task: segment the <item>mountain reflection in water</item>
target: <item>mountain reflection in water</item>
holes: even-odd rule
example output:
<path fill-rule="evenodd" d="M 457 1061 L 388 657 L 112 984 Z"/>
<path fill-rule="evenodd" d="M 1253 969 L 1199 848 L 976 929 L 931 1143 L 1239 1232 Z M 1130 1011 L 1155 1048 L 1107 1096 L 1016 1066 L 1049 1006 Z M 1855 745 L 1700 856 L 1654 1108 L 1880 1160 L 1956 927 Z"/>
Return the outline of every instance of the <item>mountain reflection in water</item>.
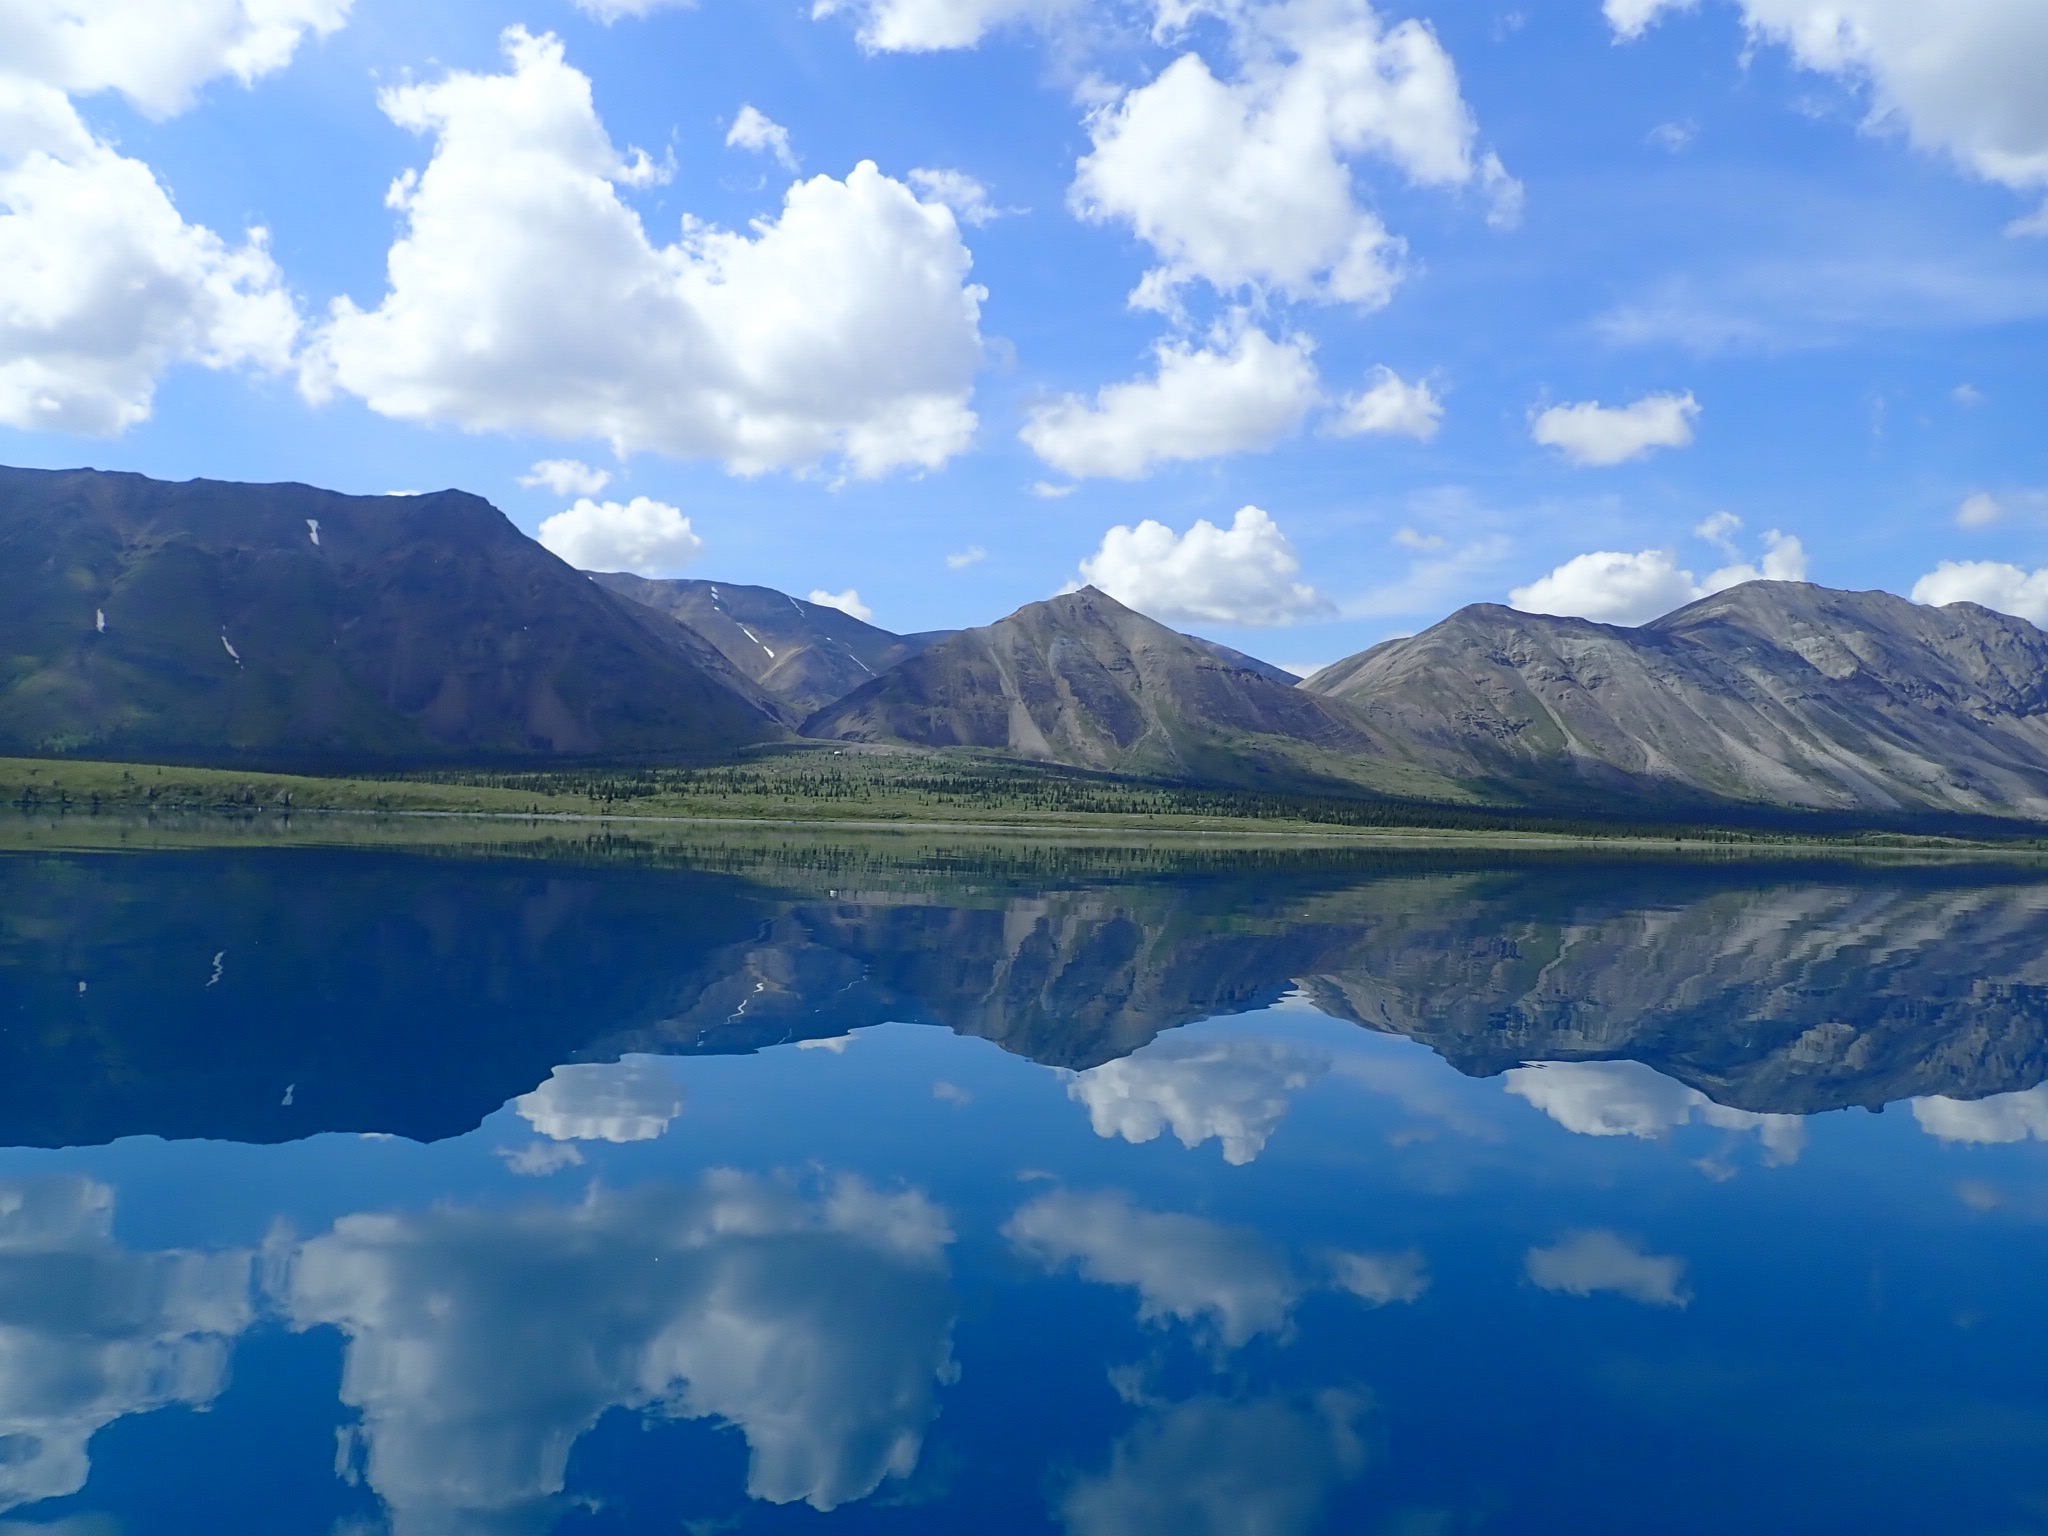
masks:
<path fill-rule="evenodd" d="M 1363 870 L 1317 868 L 1029 888 L 901 878 L 873 889 L 682 869 L 604 868 L 300 851 L 262 854 L 0 859 L 0 1008 L 43 1024 L 0 1041 L 0 1139 L 15 1145 L 76 1145 L 140 1134 L 270 1141 L 342 1129 L 430 1140 L 461 1134 L 561 1065 L 643 1054 L 718 1055 L 826 1039 L 892 1020 L 939 1025 L 1050 1067 L 1100 1070 L 1188 1022 L 1268 1008 L 1293 994 L 1332 1018 L 1423 1042 L 1461 1072 L 1488 1077 L 1538 1062 L 1634 1062 L 1694 1091 L 1698 1111 L 1792 1116 L 1934 1095 L 1970 1100 L 2031 1089 L 2048 1077 L 2048 872 L 1632 863 L 1448 867 L 1415 860 Z M 1538 1103 L 1626 1094 L 1627 1074 L 1555 1073 L 1516 1086 Z M 1273 1066 L 1205 1059 L 1198 1048 L 1181 1070 L 1258 1076 Z"/>
<path fill-rule="evenodd" d="M 836 1528 L 1151 1536 L 1799 1530 L 2038 1530 L 2048 1432 L 2033 1291 L 2048 1250 L 2048 866 L 1306 854 L 1066 870 L 1018 861 L 751 852 L 624 858 L 286 849 L 0 856 L 0 1536 L 247 1530 L 422 1536 Z"/>

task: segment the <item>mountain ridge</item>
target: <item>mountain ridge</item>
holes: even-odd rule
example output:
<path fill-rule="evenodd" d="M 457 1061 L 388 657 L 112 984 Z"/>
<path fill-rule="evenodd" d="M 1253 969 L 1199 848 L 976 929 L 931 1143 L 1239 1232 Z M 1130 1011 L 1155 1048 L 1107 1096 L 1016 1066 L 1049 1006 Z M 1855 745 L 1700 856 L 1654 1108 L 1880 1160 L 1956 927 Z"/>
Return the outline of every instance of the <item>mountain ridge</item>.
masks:
<path fill-rule="evenodd" d="M 1384 643 L 1321 670 L 1302 685 L 1309 691 L 1346 702 L 1436 771 L 1522 801 L 1558 794 L 1824 811 L 1869 810 L 2048 816 L 2048 636 L 2026 621 L 1968 604 L 1932 609 L 1886 593 L 1848 593 L 1802 583 L 1754 582 L 1705 598 L 1634 630 L 1482 604 L 1465 608 L 1414 637 Z"/>
<path fill-rule="evenodd" d="M 254 486 L 202 480 L 172 483 L 101 471 L 0 471 L 0 750 L 42 755 L 111 755 L 145 759 L 338 764 L 718 755 L 786 736 L 767 698 L 708 645 L 599 588 L 521 533 L 488 501 L 456 491 L 401 497 L 352 497 L 297 484 Z"/>
<path fill-rule="evenodd" d="M 592 572 L 592 579 L 604 589 L 668 616 L 708 642 L 744 675 L 790 708 L 792 725 L 897 664 L 956 632 L 946 630 L 898 636 L 835 608 L 800 599 L 773 588 L 689 579 L 655 579 L 622 572 Z"/>
<path fill-rule="evenodd" d="M 817 739 L 976 749 L 1092 770 L 1294 788 L 1366 788 L 1461 799 L 1457 785 L 1414 772 L 1348 708 L 1314 696 L 1151 620 L 1089 586 L 1021 608 L 993 625 L 965 630 L 929 648 L 805 720 L 802 733 Z"/>

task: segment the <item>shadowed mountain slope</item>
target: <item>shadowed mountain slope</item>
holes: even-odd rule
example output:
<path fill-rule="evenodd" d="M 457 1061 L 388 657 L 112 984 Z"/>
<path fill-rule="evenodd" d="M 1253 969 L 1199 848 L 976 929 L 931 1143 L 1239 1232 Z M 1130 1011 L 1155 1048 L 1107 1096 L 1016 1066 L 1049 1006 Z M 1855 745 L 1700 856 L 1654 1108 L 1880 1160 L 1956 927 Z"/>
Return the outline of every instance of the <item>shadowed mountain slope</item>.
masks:
<path fill-rule="evenodd" d="M 1966 603 L 1931 609 L 1882 592 L 1850 593 L 1799 583 L 1755 582 L 1702 600 L 1636 630 L 1475 605 L 1415 637 L 1386 643 L 1327 668 L 1302 685 L 1311 693 L 1345 702 L 1422 766 L 1508 799 L 1555 803 L 1616 796 L 1665 805 L 1729 803 L 1817 810 L 2018 814 L 2048 819 L 2048 635 L 2024 621 Z"/>
<path fill-rule="evenodd" d="M 977 748 L 1082 768 L 1231 784 L 1382 788 L 1393 792 L 1458 797 L 1459 789 L 1441 778 L 1409 772 L 1376 733 L 1344 705 L 1313 696 L 1124 607 L 1092 587 L 1022 608 L 996 625 L 965 631 L 939 643 L 805 721 L 804 734 L 825 739 Z"/>
<path fill-rule="evenodd" d="M 799 721 L 954 632 L 896 635 L 827 606 L 804 601 L 770 588 L 681 579 L 657 580 L 624 573 L 596 573 L 592 579 L 610 591 L 667 615 L 708 641 L 743 674 L 788 706 Z"/>
<path fill-rule="evenodd" d="M 457 492 L 405 497 L 348 497 L 303 486 L 160 482 L 129 474 L 0 470 L 0 750 L 156 759 L 334 764 L 616 756 L 700 757 L 783 736 L 772 703 L 704 641 L 597 586 L 527 538 L 487 501 Z"/>

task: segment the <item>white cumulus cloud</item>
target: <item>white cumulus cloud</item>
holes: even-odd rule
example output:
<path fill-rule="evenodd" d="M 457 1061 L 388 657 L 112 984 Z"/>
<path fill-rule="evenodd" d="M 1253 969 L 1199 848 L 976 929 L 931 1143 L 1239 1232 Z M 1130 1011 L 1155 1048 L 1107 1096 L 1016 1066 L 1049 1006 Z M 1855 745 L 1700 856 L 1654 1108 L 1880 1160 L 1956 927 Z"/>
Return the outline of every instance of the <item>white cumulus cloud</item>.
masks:
<path fill-rule="evenodd" d="M 796 171 L 799 163 L 787 128 L 771 119 L 751 104 L 741 106 L 725 138 L 725 145 L 770 155 L 787 170 Z"/>
<path fill-rule="evenodd" d="M 1916 582 L 1910 594 L 1914 602 L 1937 606 L 1968 602 L 2025 619 L 2037 625 L 2048 628 L 2048 568 L 2030 572 L 2009 563 L 1971 561 L 1943 561 Z"/>
<path fill-rule="evenodd" d="M 1010 212 L 995 205 L 987 187 L 975 177 L 955 169 L 913 168 L 908 174 L 908 181 L 925 201 L 948 206 L 963 224 L 981 228 Z"/>
<path fill-rule="evenodd" d="M 529 489 L 545 488 L 559 496 L 593 497 L 601 493 L 611 482 L 612 474 L 574 459 L 553 459 L 537 462 L 526 475 L 519 477 L 518 484 Z"/>
<path fill-rule="evenodd" d="M 1796 537 L 1774 529 L 1764 533 L 1765 550 L 1760 563 L 1742 561 L 1710 572 L 1701 585 L 1702 596 L 1756 580 L 1803 582 L 1809 577 L 1809 560 L 1802 541 Z"/>
<path fill-rule="evenodd" d="M 1693 423 L 1702 410 L 1693 394 L 1652 394 L 1627 406 L 1610 408 L 1593 401 L 1552 407 L 1534 416 L 1531 435 L 1538 444 L 1559 449 L 1572 463 L 1585 467 L 1610 467 L 1641 458 L 1657 450 L 1689 447 L 1695 439 Z"/>
<path fill-rule="evenodd" d="M 567 63 L 559 40 L 513 28 L 504 35 L 507 73 L 467 74 L 386 90 L 379 101 L 397 125 L 435 139 L 430 163 L 399 178 L 390 195 L 405 224 L 388 257 L 389 293 L 370 311 L 340 299 L 311 349 L 302 380 L 313 399 L 347 390 L 387 417 L 606 441 L 621 455 L 644 450 L 721 460 L 739 474 L 841 461 L 857 476 L 942 464 L 968 446 L 977 422 L 968 402 L 981 359 L 980 300 L 955 216 L 863 161 L 842 181 L 821 175 L 791 186 L 779 214 L 737 234 L 686 217 L 677 244 L 656 246 L 619 191 L 659 176 L 645 154 L 618 151 L 596 114 L 589 79 Z"/>
<path fill-rule="evenodd" d="M 208 81 L 227 76 L 247 85 L 286 66 L 304 38 L 330 34 L 346 22 L 351 0 L 213 0 L 170 7 L 144 0 L 0 0 L 0 422 L 23 430 L 115 434 L 149 417 L 158 380 L 176 364 L 279 371 L 291 365 L 301 322 L 259 227 L 234 242 L 184 219 L 149 166 L 114 149 L 88 129 L 70 98 L 117 91 L 148 117 L 164 118 L 188 108 Z"/>
<path fill-rule="evenodd" d="M 1073 394 L 1035 408 L 1020 436 L 1043 461 L 1072 477 L 1141 478 L 1163 463 L 1194 461 L 1271 448 L 1296 431 L 1322 397 L 1310 341 L 1298 335 L 1278 340 L 1247 325 L 1231 337 L 1216 336 L 1204 347 L 1170 339 L 1157 345 L 1154 377 L 1105 387 L 1092 403 Z"/>
<path fill-rule="evenodd" d="M 1640 37 L 1667 12 L 1693 9 L 1699 0 L 1604 0 L 1604 15 L 1620 40 L 1632 41 Z"/>
<path fill-rule="evenodd" d="M 1285 1332 L 1301 1288 L 1286 1261 L 1253 1232 L 1193 1216 L 1143 1210 L 1118 1193 L 1090 1195 L 1061 1191 L 1026 1204 L 1004 1225 L 1003 1234 L 1022 1253 L 1052 1270 L 1071 1265 L 1090 1281 L 1137 1290 L 1142 1318 L 1155 1323 L 1170 1318 L 1212 1326 L 1223 1345 L 1236 1348 L 1258 1334 Z"/>
<path fill-rule="evenodd" d="M 1082 580 L 1126 605 L 1166 623 L 1213 623 L 1251 627 L 1283 626 L 1329 612 L 1331 604 L 1315 588 L 1299 579 L 1301 562 L 1290 541 L 1266 511 L 1251 505 L 1240 510 L 1228 530 L 1199 519 L 1184 536 L 1153 520 L 1110 528 L 1097 552 L 1080 563 Z"/>
<path fill-rule="evenodd" d="M 965 569 L 985 561 L 988 556 L 987 550 L 980 545 L 971 545 L 965 549 L 949 554 L 944 558 L 948 568 L 955 571 Z"/>
<path fill-rule="evenodd" d="M 1068 1097 L 1087 1107 L 1095 1134 L 1143 1145 L 1168 1129 L 1190 1150 L 1212 1139 L 1220 1141 L 1225 1162 L 1238 1167 L 1254 1161 L 1289 1110 L 1291 1095 L 1328 1070 L 1328 1061 L 1274 1042 L 1255 1040 L 1208 1041 L 1196 1037 L 1168 1036 L 1129 1056 L 1080 1073 L 1068 1083 Z"/>
<path fill-rule="evenodd" d="M 1604 1293 L 1615 1294 L 1648 1306 L 1686 1307 L 1691 1298 L 1685 1284 L 1685 1261 L 1676 1257 L 1652 1255 L 1610 1230 L 1571 1232 L 1551 1246 L 1531 1248 L 1525 1256 L 1525 1270 L 1532 1283 L 1544 1290 L 1583 1297 Z"/>
<path fill-rule="evenodd" d="M 1629 626 L 1640 625 L 1694 600 L 1700 593 L 1693 573 L 1679 567 L 1675 554 L 1665 549 L 1632 553 L 1600 551 L 1575 557 L 1535 582 L 1510 592 L 1510 604 L 1521 611 L 1585 618 L 1596 622 Z"/>
<path fill-rule="evenodd" d="M 0 4 L 0 422 L 23 429 L 115 434 L 149 417 L 158 380 L 175 363 L 284 370 L 291 362 L 300 320 L 259 227 L 233 245 L 207 228 L 186 223 L 148 165 L 122 155 L 87 129 L 69 97 L 114 90 L 148 116 L 165 117 L 188 108 L 206 82 L 227 75 L 246 84 L 284 67 L 307 34 L 330 34 L 346 20 L 350 0 L 222 0 L 167 9 L 141 0 L 101 0 L 91 4 L 7 0 Z"/>
<path fill-rule="evenodd" d="M 646 497 L 635 497 L 629 502 L 599 502 L 586 496 L 566 510 L 542 521 L 538 542 L 567 563 L 582 570 L 629 571 L 650 577 L 671 574 L 688 566 L 703 553 L 704 543 L 678 508 Z"/>
<path fill-rule="evenodd" d="M 221 370 L 245 365 L 275 372 L 289 367 L 301 323 L 261 229 L 250 230 L 238 245 L 183 219 L 150 168 L 93 138 L 67 98 L 57 90 L 10 76 L 0 65 L 0 422 L 23 430 L 115 434 L 148 418 L 160 376 L 180 362 Z"/>
<path fill-rule="evenodd" d="M 976 47 L 991 30 L 1017 23 L 1048 24 L 1078 6 L 1080 0 L 814 0 L 811 16 L 821 19 L 846 11 L 857 16 L 857 35 L 863 48 L 873 52 L 932 52 Z"/>
<path fill-rule="evenodd" d="M 1806 581 L 1810 563 L 1800 539 L 1773 529 L 1765 534 L 1765 552 L 1760 563 L 1740 562 L 1714 570 L 1702 580 L 1681 565 L 1671 550 L 1649 550 L 1632 553 L 1599 551 L 1575 557 L 1541 578 L 1510 593 L 1511 606 L 1526 612 L 1575 617 L 1622 626 L 1637 626 L 1714 593 L 1755 580 Z M 1701 529 L 1725 526 L 1710 520 Z"/>
<path fill-rule="evenodd" d="M 555 1068 L 548 1080 L 535 1090 L 514 1100 L 512 1107 L 537 1132 L 555 1142 L 597 1141 L 621 1144 L 658 1139 L 683 1109 L 683 1096 L 666 1062 L 660 1058 L 630 1057 L 612 1064 L 573 1064 Z"/>
<path fill-rule="evenodd" d="M 1694 536 L 1715 546 L 1735 558 L 1740 558 L 1735 536 L 1744 526 L 1743 520 L 1731 512 L 1723 510 L 1712 514 L 1693 529 Z"/>
<path fill-rule="evenodd" d="M 1339 436 L 1388 435 L 1409 437 L 1428 442 L 1439 433 L 1445 407 L 1427 381 L 1407 382 L 1389 367 L 1376 367 L 1366 390 L 1347 399 L 1328 430 Z"/>
<path fill-rule="evenodd" d="M 1587 1136 L 1656 1139 L 1676 1128 L 1694 1122 L 1724 1130 L 1757 1134 L 1772 1165 L 1794 1164 L 1805 1146 L 1805 1126 L 1800 1116 L 1752 1113 L 1716 1104 L 1705 1095 L 1635 1062 L 1534 1063 L 1506 1073 L 1506 1091 L 1521 1097 L 1571 1132 Z"/>
<path fill-rule="evenodd" d="M 33 81 L 72 95 L 116 90 L 149 116 L 163 119 L 191 107 L 203 85 L 216 78 L 230 76 L 246 86 L 285 67 L 307 35 L 324 38 L 345 24 L 353 0 L 190 0 L 174 5 L 158 0 L 0 0 L 0 74 Z"/>
<path fill-rule="evenodd" d="M 865 623 L 873 619 L 873 609 L 862 601 L 857 589 L 850 588 L 843 592 L 836 594 L 822 589 L 814 590 L 809 594 L 809 602 L 838 610 Z"/>
<path fill-rule="evenodd" d="M 2042 91 L 2040 60 L 2048 55 L 2048 9 L 2035 0 L 1958 0 L 1936 5 L 1923 0 L 1737 0 L 1752 41 L 1779 44 L 1804 68 L 1835 77 L 1866 93 L 1868 129 L 1901 131 L 1916 147 L 1948 158 L 1983 179 L 2024 192 L 2048 187 L 2048 92 Z M 1684 8 L 1691 0 L 1608 0 L 1607 14 L 1621 36 L 1637 36 L 1668 10 Z"/>
<path fill-rule="evenodd" d="M 1171 310 L 1175 289 L 1197 279 L 1224 293 L 1249 289 L 1373 308 L 1385 304 L 1399 280 L 1403 246 L 1358 195 L 1353 164 L 1367 156 L 1390 164 L 1412 184 L 1433 187 L 1481 186 L 1502 216 L 1510 216 L 1521 192 L 1491 155 L 1481 154 L 1453 61 L 1430 27 L 1412 20 L 1388 26 L 1366 0 L 1283 0 L 1263 7 L 1215 6 L 1234 23 L 1240 70 L 1221 79 L 1198 52 L 1185 52 L 1149 82 L 1109 100 L 1089 118 L 1092 151 L 1079 162 L 1069 200 L 1080 217 L 1128 225 L 1160 258 L 1133 300 Z M 1206 5 L 1171 8 L 1183 18 Z"/>

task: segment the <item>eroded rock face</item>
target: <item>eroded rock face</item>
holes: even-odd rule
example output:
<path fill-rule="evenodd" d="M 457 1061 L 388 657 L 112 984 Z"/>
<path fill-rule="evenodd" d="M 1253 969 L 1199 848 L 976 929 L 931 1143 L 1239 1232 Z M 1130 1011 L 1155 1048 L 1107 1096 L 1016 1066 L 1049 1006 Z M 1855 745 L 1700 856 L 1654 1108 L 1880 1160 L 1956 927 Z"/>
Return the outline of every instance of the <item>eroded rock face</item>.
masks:
<path fill-rule="evenodd" d="M 1343 701 L 1421 766 L 1523 803 L 1596 803 L 1609 795 L 1669 807 L 1734 804 L 1836 811 L 1988 813 L 2048 817 L 2048 634 L 2021 620 L 1966 603 L 1931 609 L 1885 593 L 1849 593 L 1799 583 L 1755 582 L 1716 595 L 1634 630 L 1489 606 L 1467 608 L 1417 637 L 1387 643 L 1328 668 L 1303 684 L 1306 691 Z"/>
<path fill-rule="evenodd" d="M 656 580 L 620 573 L 597 573 L 592 579 L 608 590 L 665 614 L 709 642 L 737 669 L 784 704 L 797 722 L 953 634 L 950 630 L 899 636 L 829 607 L 804 601 L 771 588 L 682 579 Z"/>
<path fill-rule="evenodd" d="M 317 767 L 662 754 L 697 758 L 784 736 L 772 702 L 698 637 L 600 589 L 528 538 L 486 501 L 462 493 L 354 498 L 296 485 L 170 484 L 128 474 L 0 470 L 0 751 Z"/>

